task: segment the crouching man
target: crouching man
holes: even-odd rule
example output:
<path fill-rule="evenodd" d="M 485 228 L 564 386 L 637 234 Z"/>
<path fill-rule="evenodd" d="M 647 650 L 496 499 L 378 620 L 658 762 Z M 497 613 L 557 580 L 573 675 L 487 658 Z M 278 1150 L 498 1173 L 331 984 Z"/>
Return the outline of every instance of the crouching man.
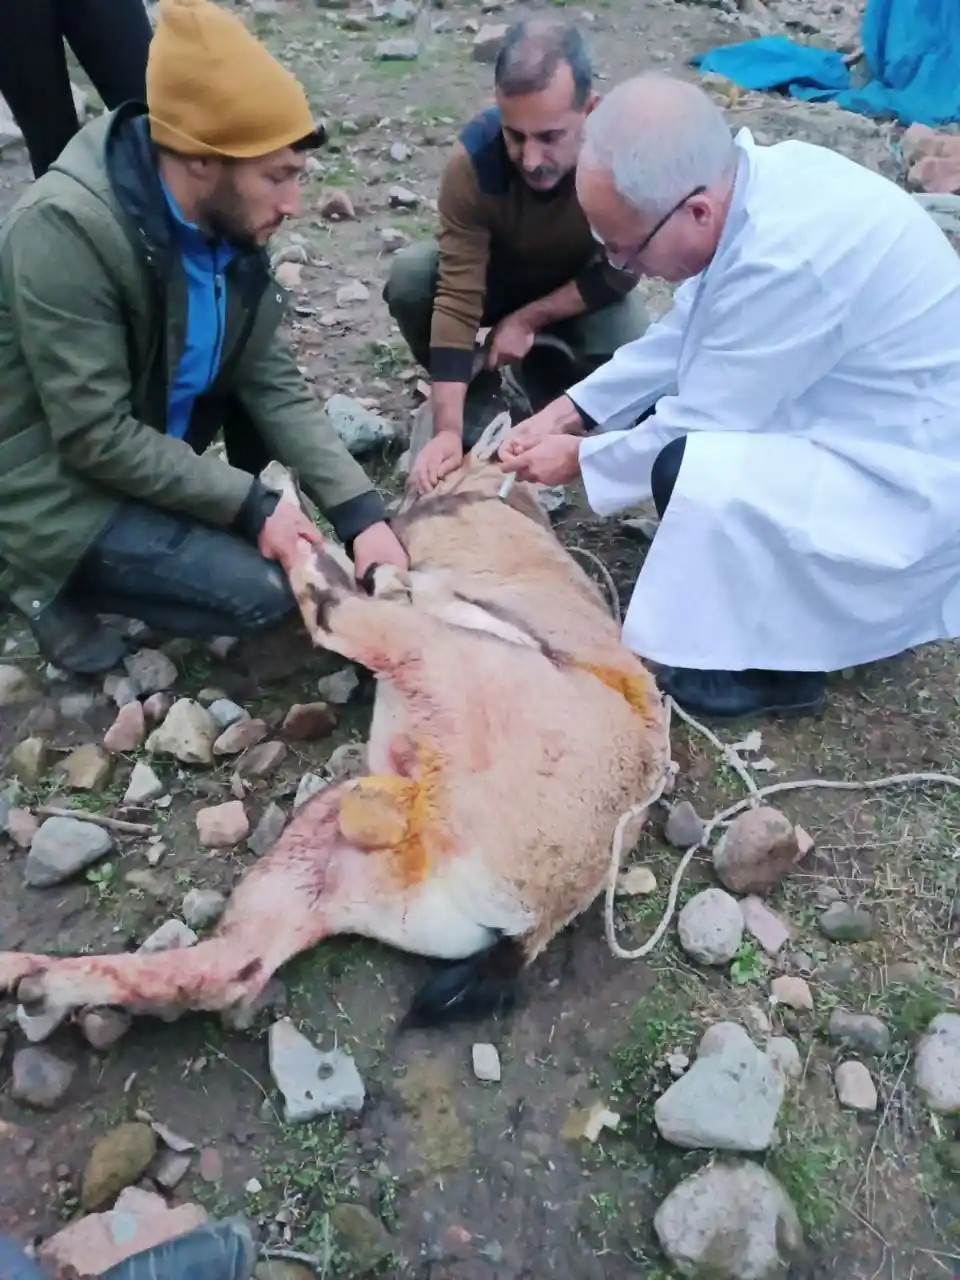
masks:
<path fill-rule="evenodd" d="M 668 315 L 604 366 L 517 429 L 501 450 L 505 470 L 552 485 L 581 475 L 593 510 L 606 516 L 652 498 L 662 518 L 625 618 L 624 640 L 636 653 L 660 665 L 660 687 L 693 713 L 716 717 L 813 711 L 823 703 L 827 673 L 902 653 L 908 647 L 960 634 L 960 259 L 923 207 L 895 184 L 831 151 L 796 141 L 759 147 L 745 129 L 734 139 L 719 110 L 698 88 L 666 77 L 643 77 L 616 88 L 589 119 L 577 177 L 581 205 L 614 264 L 683 284 Z"/>
<path fill-rule="evenodd" d="M 387 524 L 381 498 L 327 421 L 277 331 L 285 299 L 269 272 L 264 246 L 283 221 L 300 210 L 299 181 L 307 150 L 321 143 L 300 85 L 233 16 L 210 0 L 162 0 L 147 69 L 147 108 L 131 103 L 87 125 L 13 209 L 0 234 L 0 592 L 26 615 L 43 654 L 58 667 L 82 674 L 108 670 L 123 656 L 123 641 L 97 625 L 97 613 L 121 614 L 180 635 L 242 634 L 275 624 L 296 608 L 284 575 L 300 537 L 321 541 L 315 525 L 265 490 L 255 476 L 271 458 L 291 468 L 353 554 L 359 575 L 374 561 L 406 564 L 405 554 Z M 222 429 L 226 460 L 205 451 Z"/>
<path fill-rule="evenodd" d="M 608 359 L 619 346 L 639 336 L 646 326 L 646 313 L 633 276 L 609 267 L 576 199 L 575 172 L 584 123 L 597 102 L 588 50 L 576 28 L 540 20 L 514 24 L 506 33 L 495 67 L 496 106 L 478 116 L 462 131 L 442 175 L 438 203 L 440 225 L 437 240 L 409 247 L 397 254 L 383 295 L 416 359 L 431 372 L 434 437 L 416 458 L 410 479 L 424 493 L 457 466 L 492 417 L 503 365 L 515 365 L 535 408 Z M 494 327 L 487 350 L 487 367 L 471 382 L 477 333 L 482 326 Z M 575 363 L 549 349 L 531 350 L 540 332 L 564 341 Z"/>

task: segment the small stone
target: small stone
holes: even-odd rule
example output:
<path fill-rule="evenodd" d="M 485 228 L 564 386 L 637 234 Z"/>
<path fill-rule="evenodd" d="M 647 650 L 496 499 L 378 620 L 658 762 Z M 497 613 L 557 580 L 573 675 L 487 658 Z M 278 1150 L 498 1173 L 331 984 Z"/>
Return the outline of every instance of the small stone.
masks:
<path fill-rule="evenodd" d="M 362 1110 L 366 1091 L 353 1059 L 346 1051 L 339 1049 L 326 1053 L 320 1051 L 286 1019 L 272 1024 L 269 1033 L 269 1062 L 271 1074 L 285 1101 L 285 1122 L 301 1123 L 331 1112 Z"/>
<path fill-rule="evenodd" d="M 0 708 L 17 704 L 29 700 L 35 692 L 31 679 L 22 669 L 12 664 L 0 664 Z"/>
<path fill-rule="evenodd" d="M 221 848 L 232 847 L 248 836 L 250 828 L 247 815 L 242 802 L 235 800 L 202 809 L 195 815 L 199 841 L 202 846 L 209 848 Z"/>
<path fill-rule="evenodd" d="M 167 845 L 161 840 L 154 843 L 149 844 L 145 856 L 150 867 L 156 867 L 161 862 L 167 851 Z"/>
<path fill-rule="evenodd" d="M 837 1007 L 831 1014 L 828 1026 L 828 1033 L 830 1038 L 860 1052 L 881 1057 L 889 1051 L 892 1039 L 889 1029 L 883 1021 L 874 1015 L 852 1012 Z"/>
<path fill-rule="evenodd" d="M 472 41 L 472 56 L 475 61 L 483 63 L 491 63 L 495 61 L 508 28 L 506 24 L 483 24 Z"/>
<path fill-rule="evenodd" d="M 17 847 L 22 850 L 29 850 L 39 828 L 38 821 L 28 809 L 13 808 L 9 811 L 3 824 L 3 829 Z"/>
<path fill-rule="evenodd" d="M 290 290 L 295 290 L 301 287 L 302 268 L 300 264 L 292 262 L 281 262 L 274 270 L 274 276 L 277 282 L 284 288 Z"/>
<path fill-rule="evenodd" d="M 198 941 L 197 934 L 179 919 L 171 919 L 165 922 L 146 939 L 138 949 L 139 953 L 146 954 L 184 949 L 195 945 Z"/>
<path fill-rule="evenodd" d="M 346 667 L 320 679 L 317 683 L 317 690 L 320 697 L 324 702 L 339 706 L 346 705 L 351 700 L 359 685 L 359 677 L 353 667 Z"/>
<path fill-rule="evenodd" d="M 710 1027 L 701 1040 L 696 1060 L 687 1072 L 656 1100 L 654 1111 L 655 1122 L 662 1137 L 684 1149 L 707 1148 L 730 1151 L 757 1152 L 766 1150 L 771 1143 L 784 1092 L 784 1080 L 766 1054 L 756 1048 L 746 1031 L 736 1023 L 720 1023 Z"/>
<path fill-rule="evenodd" d="M 789 940 L 791 935 L 788 925 L 758 897 L 752 896 L 741 900 L 739 905 L 746 929 L 751 936 L 769 956 L 775 956 Z"/>
<path fill-rule="evenodd" d="M 82 721 L 93 711 L 97 704 L 97 696 L 91 693 L 84 692 L 65 695 L 59 700 L 58 707 L 60 716 L 66 720 Z"/>
<path fill-rule="evenodd" d="M 106 786 L 112 772 L 114 762 L 109 754 L 97 744 L 86 744 L 71 752 L 62 763 L 61 767 L 64 777 L 64 785 L 70 789 L 98 793 Z"/>
<path fill-rule="evenodd" d="M 327 780 L 316 774 L 308 772 L 302 776 L 298 785 L 293 804 L 294 811 L 300 807 L 329 784 Z"/>
<path fill-rule="evenodd" d="M 687 801 L 682 801 L 671 808 L 665 827 L 665 838 L 672 846 L 686 850 L 700 842 L 705 830 L 704 824 L 691 803 Z"/>
<path fill-rule="evenodd" d="M 225 661 L 237 647 L 239 643 L 239 637 L 224 636 L 222 637 L 217 637 L 208 644 L 208 650 L 211 655 L 218 660 Z"/>
<path fill-rule="evenodd" d="M 154 1158 L 158 1139 L 148 1123 L 128 1123 L 120 1125 L 95 1143 L 82 1178 L 80 1201 L 83 1208 L 89 1211 L 102 1208 L 114 1199 L 120 1191 L 136 1182 Z"/>
<path fill-rule="evenodd" d="M 350 397 L 338 393 L 327 400 L 323 409 L 337 433 L 353 456 L 360 456 L 395 438 L 397 433 L 392 423 Z"/>
<path fill-rule="evenodd" d="M 208 1147 L 201 1150 L 199 1162 L 199 1174 L 204 1181 L 210 1183 L 218 1183 L 222 1180 L 224 1171 L 224 1163 L 220 1152 L 214 1148 Z"/>
<path fill-rule="evenodd" d="M 134 766 L 122 802 L 124 806 L 137 807 L 146 805 L 159 798 L 164 793 L 164 785 L 150 766 L 138 760 Z"/>
<path fill-rule="evenodd" d="M 353 220 L 356 216 L 355 206 L 347 192 L 339 189 L 333 189 L 322 196 L 318 206 L 318 210 L 321 216 L 333 220 Z"/>
<path fill-rule="evenodd" d="M 681 1053 L 672 1053 L 666 1055 L 665 1062 L 670 1073 L 674 1079 L 679 1079 L 686 1071 L 691 1063 L 688 1055 Z"/>
<path fill-rule="evenodd" d="M 414 192 L 400 185 L 395 185 L 390 187 L 388 194 L 389 205 L 394 208 L 415 208 L 421 203 L 421 198 Z"/>
<path fill-rule="evenodd" d="M 330 1218 L 342 1248 L 348 1253 L 353 1264 L 352 1270 L 354 1274 L 365 1275 L 376 1273 L 382 1264 L 391 1257 L 393 1250 L 391 1238 L 382 1223 L 364 1206 L 354 1203 L 344 1203 L 334 1206 L 330 1213 Z"/>
<path fill-rule="evenodd" d="M 375 57 L 381 61 L 416 61 L 419 56 L 419 43 L 415 39 L 407 38 L 391 38 L 378 43 L 375 50 Z"/>
<path fill-rule="evenodd" d="M 164 653 L 158 650 L 142 649 L 124 659 L 124 665 L 130 679 L 137 688 L 140 695 L 147 696 L 172 688 L 177 678 L 177 668 L 171 659 Z"/>
<path fill-rule="evenodd" d="M 326 763 L 326 769 L 332 780 L 339 781 L 364 775 L 368 772 L 368 766 L 366 745 L 362 743 L 346 743 L 336 748 L 331 754 Z"/>
<path fill-rule="evenodd" d="M 48 748 L 44 737 L 33 736 L 23 740 L 14 747 L 10 756 L 10 766 L 14 775 L 26 786 L 34 786 L 39 782 L 46 770 L 48 761 Z"/>
<path fill-rule="evenodd" d="M 25 882 L 32 887 L 42 888 L 57 884 L 78 873 L 110 852 L 114 846 L 110 834 L 102 828 L 79 819 L 63 817 L 52 817 L 45 820 L 35 835 L 25 866 Z"/>
<path fill-rule="evenodd" d="M 75 1071 L 74 1064 L 66 1062 L 45 1049 L 29 1047 L 20 1050 L 14 1055 L 12 1066 L 11 1096 L 17 1101 L 37 1109 L 53 1109 L 61 1102 L 70 1087 Z"/>
<path fill-rule="evenodd" d="M 918 1046 L 915 1064 L 915 1079 L 917 1088 L 927 1106 L 936 1113 L 948 1115 L 960 1113 L 960 1015 L 953 1013 L 943 1013 L 934 1018 Z"/>
<path fill-rule="evenodd" d="M 79 1016 L 79 1023 L 81 1031 L 88 1043 L 95 1049 L 102 1052 L 116 1044 L 126 1033 L 132 1024 L 132 1018 L 125 1010 L 106 1007 L 84 1009 Z"/>
<path fill-rule="evenodd" d="M 369 290 L 361 281 L 351 280 L 339 287 L 336 293 L 336 307 L 343 307 L 368 301 L 370 296 Z"/>
<path fill-rule="evenodd" d="M 179 1154 L 172 1151 L 162 1153 L 153 1172 L 153 1180 L 165 1190 L 172 1191 L 181 1183 L 189 1171 L 193 1158 L 188 1154 Z"/>
<path fill-rule="evenodd" d="M 809 984 L 802 978 L 793 976 L 784 975 L 774 979 L 771 985 L 771 993 L 777 1002 L 797 1011 L 812 1011 L 814 1006 L 813 997 Z"/>
<path fill-rule="evenodd" d="M 282 732 L 291 740 L 310 742 L 319 740 L 330 735 L 337 726 L 337 716 L 325 702 L 305 704 L 295 704 L 288 711 L 283 721 Z"/>
<path fill-rule="evenodd" d="M 830 906 L 819 919 L 819 928 L 826 937 L 834 941 L 849 942 L 860 942 L 869 940 L 873 933 L 873 919 L 870 913 L 864 909 L 840 902 Z"/>
<path fill-rule="evenodd" d="M 389 153 L 390 159 L 397 163 L 403 163 L 407 161 L 412 154 L 412 149 L 405 144 L 396 142 L 390 146 Z"/>
<path fill-rule="evenodd" d="M 657 891 L 657 883 L 655 875 L 649 867 L 641 866 L 629 867 L 619 878 L 617 885 L 617 892 L 629 896 L 646 896 Z"/>
<path fill-rule="evenodd" d="M 245 716 L 225 729 L 216 739 L 213 745 L 213 752 L 215 756 L 239 755 L 241 753 L 263 741 L 268 732 L 267 724 L 261 719 L 256 719 Z"/>
<path fill-rule="evenodd" d="M 489 1082 L 499 1082 L 501 1078 L 501 1065 L 499 1055 L 495 1046 L 487 1043 L 475 1043 L 472 1048 L 472 1058 L 474 1074 L 478 1080 Z"/>
<path fill-rule="evenodd" d="M 834 903 L 842 901 L 842 894 L 835 884 L 828 883 L 818 884 L 815 890 L 815 898 L 817 903 L 821 908 L 825 909 Z"/>
<path fill-rule="evenodd" d="M 767 1170 L 752 1162 L 739 1164 L 713 1163 L 681 1182 L 662 1203 L 654 1216 L 654 1229 L 664 1254 L 680 1276 L 709 1275 L 718 1280 L 779 1280 L 803 1250 L 803 1236 L 798 1216 L 784 1189 Z"/>
<path fill-rule="evenodd" d="M 208 710 L 217 727 L 221 732 L 238 723 L 248 718 L 248 714 L 243 707 L 230 700 L 221 697 L 213 700 L 208 706 Z M 216 744 L 214 748 L 216 754 Z"/>
<path fill-rule="evenodd" d="M 689 900 L 680 913 L 678 919 L 679 940 L 685 952 L 700 963 L 712 965 L 723 965 L 732 960 L 741 943 L 744 923 L 739 904 L 736 900 L 720 889 L 712 888 L 701 891 Z"/>
<path fill-rule="evenodd" d="M 152 695 L 144 700 L 143 705 L 145 719 L 149 724 L 158 725 L 163 721 L 169 712 L 173 701 L 169 694 L 161 692 Z"/>
<path fill-rule="evenodd" d="M 381 229 L 379 233 L 380 241 L 384 250 L 389 253 L 395 253 L 401 248 L 409 242 L 409 237 L 397 228 L 389 227 Z"/>
<path fill-rule="evenodd" d="M 243 752 L 236 765 L 237 774 L 243 779 L 261 780 L 270 777 L 279 768 L 286 756 L 288 749 L 284 743 L 277 741 L 269 741 L 252 746 Z"/>
<path fill-rule="evenodd" d="M 18 783 L 14 780 L 0 787 L 0 829 L 4 828 L 9 815 L 19 804 L 22 797 L 21 789 Z"/>
<path fill-rule="evenodd" d="M 181 908 L 182 915 L 186 923 L 195 930 L 207 927 L 218 921 L 223 912 L 226 901 L 224 895 L 213 889 L 191 889 L 184 897 Z"/>
<path fill-rule="evenodd" d="M 767 1045 L 767 1055 L 770 1060 L 779 1071 L 786 1081 L 792 1082 L 801 1078 L 803 1072 L 803 1068 L 799 1050 L 795 1042 L 788 1037 L 778 1036 L 770 1039 Z"/>
<path fill-rule="evenodd" d="M 867 1068 L 859 1061 L 847 1061 L 837 1066 L 834 1077 L 838 1098 L 841 1106 L 860 1112 L 874 1112 L 878 1104 L 878 1096 L 876 1087 Z"/>
<path fill-rule="evenodd" d="M 226 700 L 226 694 L 224 690 L 218 686 L 205 686 L 196 694 L 196 700 L 209 709 L 213 703 L 219 700 Z"/>
<path fill-rule="evenodd" d="M 253 853 L 261 857 L 271 848 L 282 833 L 286 823 L 286 816 L 283 810 L 275 803 L 271 803 L 265 810 L 252 834 L 248 837 L 247 844 Z"/>
<path fill-rule="evenodd" d="M 777 809 L 766 805 L 744 811 L 732 822 L 713 851 L 713 866 L 719 880 L 731 892 L 746 894 L 766 894 L 776 887 L 789 872 L 798 857 L 798 847 L 793 824 Z"/>
<path fill-rule="evenodd" d="M 27 1041 L 32 1044 L 41 1043 L 50 1037 L 69 1015 L 70 1011 L 68 1007 L 48 1004 L 41 1013 L 29 1014 L 22 1005 L 18 1005 L 15 1014 L 17 1023 Z"/>
<path fill-rule="evenodd" d="M 213 744 L 217 736 L 216 725 L 208 711 L 193 699 L 182 698 L 175 702 L 161 725 L 153 731 L 147 740 L 146 747 L 151 754 L 171 755 L 183 764 L 208 765 L 213 762 Z"/>
<path fill-rule="evenodd" d="M 165 901 L 171 897 L 171 890 L 167 880 L 148 869 L 137 868 L 125 873 L 124 882 L 133 888 L 160 901 Z"/>
<path fill-rule="evenodd" d="M 120 708 L 117 717 L 104 736 L 103 745 L 107 750 L 116 754 L 129 753 L 139 748 L 143 743 L 146 732 L 144 711 L 140 701 L 131 701 Z"/>
<path fill-rule="evenodd" d="M 129 703 L 138 699 L 139 693 L 137 685 L 128 677 L 121 676 L 115 672 L 104 677 L 103 692 L 119 709 Z"/>

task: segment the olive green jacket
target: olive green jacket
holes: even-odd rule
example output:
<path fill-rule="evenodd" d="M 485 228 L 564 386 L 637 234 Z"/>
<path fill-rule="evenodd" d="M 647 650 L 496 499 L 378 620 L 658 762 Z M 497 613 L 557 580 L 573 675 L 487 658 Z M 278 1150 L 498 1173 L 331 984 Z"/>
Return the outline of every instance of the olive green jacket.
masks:
<path fill-rule="evenodd" d="M 31 617 L 53 600 L 124 501 L 134 499 L 254 537 L 275 502 L 249 474 L 210 454 L 195 452 L 209 442 L 231 405 L 249 418 L 271 456 L 295 471 L 302 487 L 346 542 L 385 515 L 381 498 L 345 447 L 299 373 L 292 353 L 277 331 L 287 302 L 259 250 L 238 252 L 226 272 L 226 320 L 221 367 L 213 385 L 196 405 L 186 441 L 164 434 L 169 394 L 185 341 L 187 292 L 142 107 L 127 105 L 81 129 L 54 166 L 20 198 L 0 231 L 0 591 Z"/>

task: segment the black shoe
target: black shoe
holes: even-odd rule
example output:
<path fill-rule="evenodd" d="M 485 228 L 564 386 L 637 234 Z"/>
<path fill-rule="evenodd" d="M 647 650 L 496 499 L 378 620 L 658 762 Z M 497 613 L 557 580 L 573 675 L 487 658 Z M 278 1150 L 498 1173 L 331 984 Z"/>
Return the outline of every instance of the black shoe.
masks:
<path fill-rule="evenodd" d="M 95 616 L 63 600 L 59 600 L 50 605 L 34 618 L 27 619 L 43 658 L 62 671 L 79 675 L 91 675 L 109 672 L 119 665 L 128 651 L 128 645 L 120 634 L 102 625 Z"/>
<path fill-rule="evenodd" d="M 759 671 L 730 672 L 664 667 L 657 672 L 656 679 L 661 691 L 692 715 L 715 719 L 737 719 L 742 717 L 764 715 L 801 716 L 815 714 L 823 706 L 826 695 L 826 675 L 819 673 L 798 673 Z"/>

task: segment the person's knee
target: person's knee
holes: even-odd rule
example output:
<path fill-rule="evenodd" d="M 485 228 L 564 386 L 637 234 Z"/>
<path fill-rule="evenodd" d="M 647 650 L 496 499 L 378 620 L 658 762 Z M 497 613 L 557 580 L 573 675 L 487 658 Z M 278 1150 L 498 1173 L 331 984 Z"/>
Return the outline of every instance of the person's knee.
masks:
<path fill-rule="evenodd" d="M 383 298 L 392 317 L 400 324 L 415 318 L 426 310 L 432 312 L 433 300 L 437 283 L 439 251 L 435 241 L 407 246 L 394 256 L 388 278 L 383 291 Z"/>
<path fill-rule="evenodd" d="M 685 449 L 686 437 L 679 437 L 663 447 L 655 459 L 651 471 L 651 490 L 654 504 L 659 517 L 662 518 L 670 501 L 681 470 Z"/>

